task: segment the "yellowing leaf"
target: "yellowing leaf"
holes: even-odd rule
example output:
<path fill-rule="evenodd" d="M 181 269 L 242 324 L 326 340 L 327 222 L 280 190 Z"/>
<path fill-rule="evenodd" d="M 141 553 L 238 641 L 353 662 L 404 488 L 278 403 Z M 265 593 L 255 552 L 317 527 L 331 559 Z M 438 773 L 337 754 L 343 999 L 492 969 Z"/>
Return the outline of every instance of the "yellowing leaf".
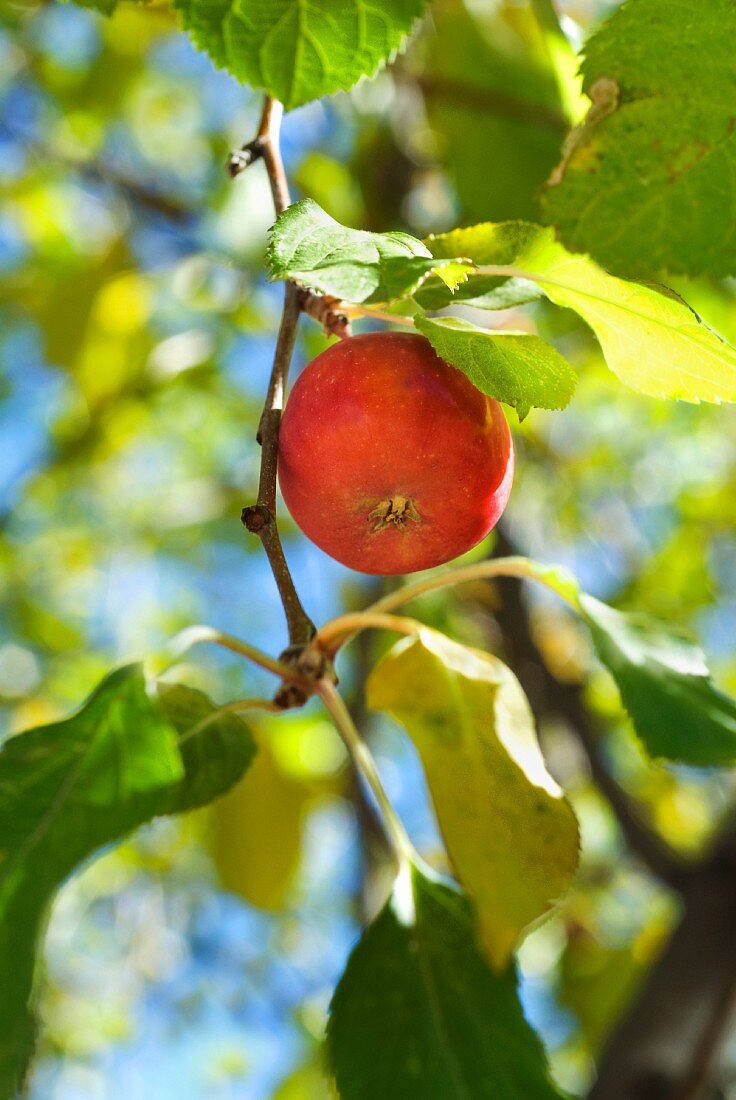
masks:
<path fill-rule="evenodd" d="M 509 669 L 494 656 L 466 648 L 429 629 L 422 629 L 417 637 L 401 641 L 375 668 L 366 686 L 369 707 L 386 711 L 406 727 L 421 756 L 437 816 L 456 875 L 475 904 L 480 945 L 497 970 L 505 965 L 522 930 L 542 916 L 568 888 L 577 867 L 579 848 L 578 828 L 574 813 L 545 767 L 536 737 L 531 711 L 519 683 Z"/>
<path fill-rule="evenodd" d="M 211 807 L 210 849 L 222 887 L 240 896 L 250 904 L 270 912 L 281 911 L 300 865 L 303 821 L 312 804 L 321 796 L 338 793 L 342 788 L 342 770 L 344 751 L 330 724 L 321 720 L 300 717 L 294 720 L 280 719 L 276 722 L 264 722 L 258 731 L 259 750 L 252 766 L 252 781 L 241 783 Z"/>
<path fill-rule="evenodd" d="M 547 230 L 516 261 L 524 275 L 537 280 L 548 297 L 556 304 L 574 309 L 590 326 L 597 336 L 608 365 L 627 386 L 656 398 L 677 398 L 696 403 L 701 401 L 718 402 L 736 400 L 736 350 L 710 330 L 681 299 L 666 292 L 611 276 L 586 256 L 571 255 Z"/>
<path fill-rule="evenodd" d="M 736 401 L 736 350 L 705 325 L 687 304 L 667 289 L 643 285 L 611 276 L 587 256 L 571 254 L 555 239 L 552 230 L 521 222 L 484 223 L 430 238 L 426 242 L 435 258 L 458 255 L 468 256 L 478 271 L 470 272 L 459 296 L 466 301 L 492 294 L 493 279 L 512 277 L 525 286 L 529 280 L 537 284 L 553 303 L 575 310 L 596 333 L 609 368 L 629 387 L 656 398 L 677 398 L 696 403 Z M 424 291 L 423 302 L 430 309 L 446 304 L 430 286 L 431 298 Z"/>

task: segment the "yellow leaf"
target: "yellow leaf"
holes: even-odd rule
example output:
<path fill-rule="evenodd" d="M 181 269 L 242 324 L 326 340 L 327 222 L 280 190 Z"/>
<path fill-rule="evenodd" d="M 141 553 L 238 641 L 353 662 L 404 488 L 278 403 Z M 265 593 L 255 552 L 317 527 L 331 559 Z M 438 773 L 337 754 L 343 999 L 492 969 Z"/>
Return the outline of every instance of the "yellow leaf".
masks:
<path fill-rule="evenodd" d="M 276 912 L 282 909 L 300 865 L 303 820 L 311 807 L 319 798 L 340 794 L 344 786 L 345 751 L 331 724 L 320 717 L 301 716 L 291 719 L 264 720 L 255 727 L 259 750 L 244 780 L 212 806 L 210 848 L 222 887 L 240 896 L 250 904 L 267 911 Z"/>
<path fill-rule="evenodd" d="M 382 660 L 370 676 L 367 687 L 368 706 L 388 712 L 406 727 L 420 754 L 440 826 L 454 870 L 475 906 L 480 944 L 493 966 L 504 967 L 523 929 L 540 918 L 568 888 L 577 867 L 579 848 L 578 826 L 573 811 L 545 766 L 537 741 L 530 707 L 514 674 L 496 657 L 460 645 L 425 627 L 416 637 L 403 640 Z"/>
<path fill-rule="evenodd" d="M 281 909 L 299 866 L 301 851 L 302 820 L 311 795 L 309 788 L 285 774 L 276 762 L 268 739 L 260 737 L 258 753 L 244 780 L 212 807 L 211 851 L 222 887 L 240 896 L 250 904 L 275 913 Z"/>

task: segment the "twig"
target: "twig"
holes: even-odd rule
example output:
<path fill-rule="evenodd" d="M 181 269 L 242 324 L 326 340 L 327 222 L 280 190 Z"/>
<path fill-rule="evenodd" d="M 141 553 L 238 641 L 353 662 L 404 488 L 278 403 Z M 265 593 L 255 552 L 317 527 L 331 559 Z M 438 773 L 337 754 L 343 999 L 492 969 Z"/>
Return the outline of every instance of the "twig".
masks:
<path fill-rule="evenodd" d="M 298 287 L 287 283 L 281 323 L 267 395 L 259 427 L 258 436 L 262 449 L 258 496 L 256 504 L 243 509 L 241 520 L 249 531 L 258 534 L 265 550 L 276 582 L 287 622 L 289 637 L 289 648 L 295 652 L 307 645 L 315 633 L 315 627 L 302 605 L 286 562 L 276 522 L 276 487 L 279 431 L 287 376 L 295 339 L 300 308 Z"/>
<path fill-rule="evenodd" d="M 300 292 L 300 303 L 302 311 L 321 324 L 326 334 L 335 336 L 341 339 L 348 338 L 351 334 L 349 316 L 340 299 L 325 295 L 320 295 L 303 288 Z"/>
<path fill-rule="evenodd" d="M 258 496 L 256 504 L 243 510 L 242 521 L 248 530 L 259 535 L 268 558 L 286 616 L 289 636 L 289 648 L 284 656 L 290 660 L 306 646 L 315 633 L 314 625 L 304 609 L 297 592 L 285 558 L 276 522 L 276 488 L 278 453 L 278 438 L 289 368 L 295 342 L 301 305 L 301 291 L 290 282 L 285 288 L 284 305 L 271 375 L 258 433 L 262 449 Z M 283 111 L 283 105 L 270 97 L 266 97 L 257 136 L 229 165 L 230 175 L 235 176 L 256 159 L 262 159 L 266 167 L 275 211 L 277 215 L 290 205 L 289 189 L 280 149 L 280 128 Z M 283 705 L 294 705 L 299 701 L 292 690 L 277 696 Z"/>

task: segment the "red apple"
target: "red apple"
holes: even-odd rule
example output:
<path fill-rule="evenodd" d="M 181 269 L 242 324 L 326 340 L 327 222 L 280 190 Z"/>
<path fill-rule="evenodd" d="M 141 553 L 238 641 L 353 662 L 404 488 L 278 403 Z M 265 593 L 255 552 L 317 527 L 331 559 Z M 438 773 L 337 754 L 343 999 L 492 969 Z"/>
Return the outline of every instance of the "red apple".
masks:
<path fill-rule="evenodd" d="M 336 343 L 315 358 L 300 375 L 288 400 L 281 424 L 279 478 L 284 500 L 300 529 L 327 554 L 353 569 L 372 574 L 400 574 L 437 566 L 469 550 L 493 528 L 507 503 L 513 477 L 514 453 L 509 427 L 499 403 L 480 393 L 461 372 L 438 357 L 427 339 L 417 334 L 387 333 L 359 335 Z"/>

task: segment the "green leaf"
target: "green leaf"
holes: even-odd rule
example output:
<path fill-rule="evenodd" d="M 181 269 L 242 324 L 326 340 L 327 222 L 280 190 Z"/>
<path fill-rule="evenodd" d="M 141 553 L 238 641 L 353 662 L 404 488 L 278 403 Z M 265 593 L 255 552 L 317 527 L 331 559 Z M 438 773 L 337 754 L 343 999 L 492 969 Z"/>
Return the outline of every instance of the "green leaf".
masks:
<path fill-rule="evenodd" d="M 598 656 L 614 677 L 624 705 L 647 752 L 652 756 L 692 765 L 721 766 L 736 761 L 736 701 L 719 691 L 712 683 L 702 651 L 685 636 L 671 628 L 644 616 L 622 613 L 583 593 L 578 601 L 590 629 Z"/>
<path fill-rule="evenodd" d="M 586 256 L 571 254 L 555 239 L 552 230 L 517 221 L 513 223 L 484 223 L 427 240 L 427 244 L 438 258 L 450 253 L 466 255 L 481 271 L 470 274 L 459 295 L 467 298 L 487 289 L 485 267 L 503 267 L 516 278 L 535 281 L 553 303 L 576 310 L 595 332 L 609 367 L 627 386 L 653 397 L 716 402 L 736 400 L 736 350 L 709 329 L 681 299 L 669 290 L 628 282 L 610 275 Z"/>
<path fill-rule="evenodd" d="M 455 303 L 461 303 L 472 308 L 492 310 L 510 309 L 536 301 L 545 296 L 543 290 L 529 280 L 513 278 L 498 278 L 490 276 L 475 276 L 462 283 L 454 293 L 433 276 L 415 292 L 414 298 L 418 305 L 430 312 L 437 311 Z"/>
<path fill-rule="evenodd" d="M 415 320 L 416 329 L 426 336 L 439 356 L 464 373 L 477 388 L 488 395 L 515 407 L 521 421 L 532 407 L 559 409 L 565 407 L 574 393 L 577 377 L 569 363 L 551 346 L 539 337 L 525 333 L 493 331 L 479 327 L 465 320 L 452 317 L 435 319 L 419 316 Z"/>
<path fill-rule="evenodd" d="M 531 223 L 515 221 L 484 223 L 465 229 L 457 229 L 443 234 L 430 236 L 423 242 L 436 258 L 450 258 L 472 254 L 477 265 L 512 265 L 517 258 L 537 237 L 540 228 Z M 519 278 L 486 276 L 469 273 L 469 276 L 453 295 L 435 279 L 430 279 L 418 289 L 415 298 L 424 309 L 437 310 L 459 301 L 476 308 L 497 309 L 509 308 L 537 300 L 544 292 L 531 281 Z"/>
<path fill-rule="evenodd" d="M 425 0 L 310 0 L 309 4 L 301 0 L 173 0 L 194 42 L 208 53 L 217 66 L 227 69 L 234 77 L 282 101 L 288 110 L 322 96 L 352 87 L 362 76 L 371 76 L 400 50 L 415 21 L 424 13 Z"/>
<path fill-rule="evenodd" d="M 414 868 L 407 869 L 397 881 L 392 897 L 354 950 L 332 1000 L 327 1031 L 327 1057 L 342 1100 L 470 1100 L 559 1100 L 560 1094 L 549 1080 L 543 1048 L 522 1014 L 513 965 L 498 974 L 491 971 L 474 945 L 472 908 L 456 889 Z"/>
<path fill-rule="evenodd" d="M 545 211 L 571 249 L 589 252 L 608 268 L 651 278 L 662 269 L 694 275 L 705 273 L 720 276 L 736 274 L 734 239 L 733 178 L 736 171 L 736 6 L 729 0 L 638 0 L 624 4 L 586 45 L 583 69 L 586 90 L 598 104 L 608 88 L 609 108 L 593 110 L 587 125 L 572 138 L 567 153 L 546 192 Z"/>
<path fill-rule="evenodd" d="M 455 257 L 435 259 L 422 242 L 406 233 L 371 233 L 345 227 L 328 215 L 313 200 L 305 199 L 294 204 L 281 214 L 270 233 L 268 255 L 270 279 L 289 279 L 326 294 L 355 303 L 383 303 L 411 296 L 430 275 L 441 272 L 451 287 L 466 278 L 472 267 Z"/>
<path fill-rule="evenodd" d="M 160 684 L 157 696 L 149 695 L 140 665 L 121 668 L 106 678 L 77 713 L 68 719 L 9 738 L 0 753 L 0 973 L 0 1097 L 13 1097 L 35 1043 L 31 1000 L 36 953 L 51 901 L 68 875 L 99 848 L 115 841 L 158 814 L 181 812 L 203 804 L 227 790 L 245 772 L 255 748 L 246 725 L 229 714 L 199 728 L 199 724 L 213 712 L 212 703 L 201 693 L 182 686 Z"/>
<path fill-rule="evenodd" d="M 453 868 L 476 908 L 480 945 L 495 967 L 504 967 L 522 930 L 549 910 L 569 886 L 577 866 L 579 847 L 576 816 L 543 763 L 527 698 L 511 671 L 494 656 L 461 646 L 433 630 L 422 628 L 418 636 L 403 640 L 376 666 L 367 683 L 368 706 L 388 713 L 406 727 L 422 759 L 436 813 Z"/>

